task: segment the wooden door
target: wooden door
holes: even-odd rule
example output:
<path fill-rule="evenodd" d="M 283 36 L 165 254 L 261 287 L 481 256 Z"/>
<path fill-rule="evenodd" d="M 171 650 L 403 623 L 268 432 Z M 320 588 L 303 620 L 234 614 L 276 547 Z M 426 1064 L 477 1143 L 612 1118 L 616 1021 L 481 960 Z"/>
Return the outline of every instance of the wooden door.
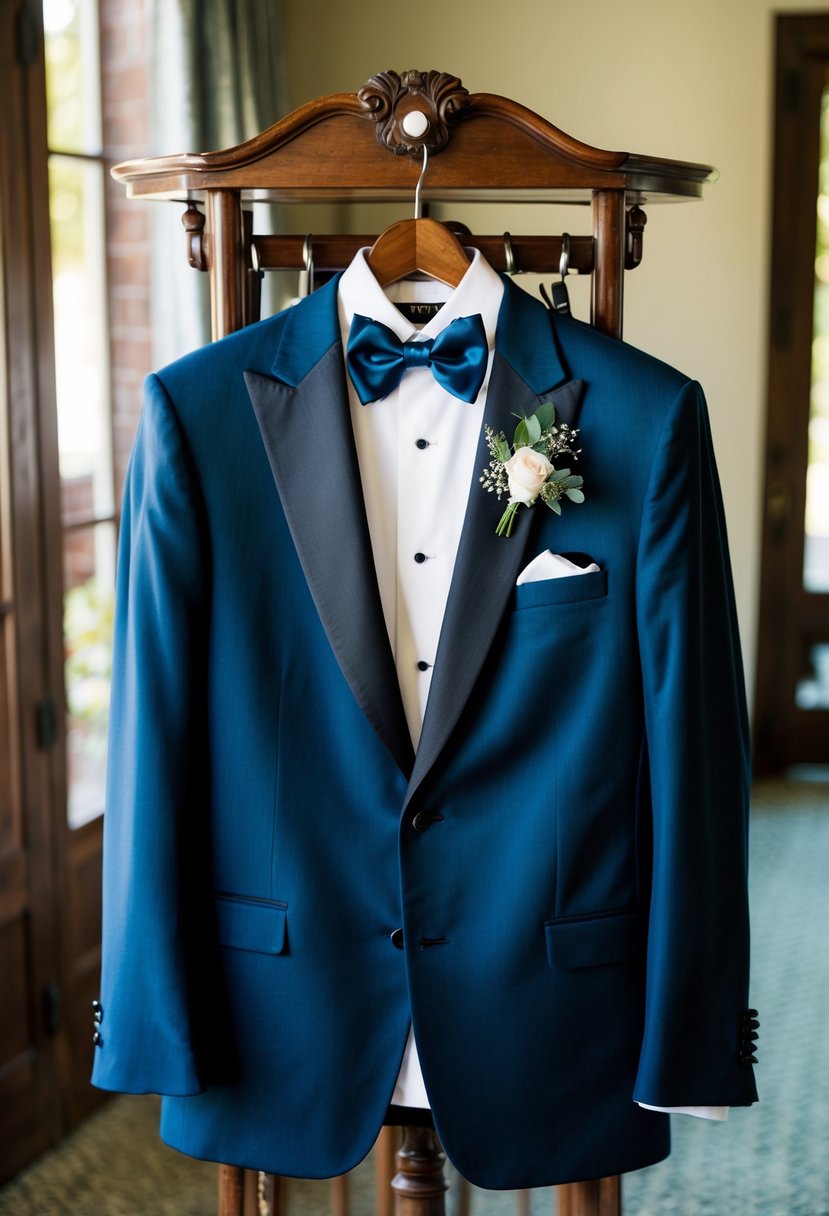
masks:
<path fill-rule="evenodd" d="M 34 74 L 17 5 L 0 5 L 0 274 L 0 674 L 0 1076 L 0 1177 L 6 1177 L 57 1138 L 63 1125 L 58 1040 L 60 957 L 57 939 L 52 770 L 53 704 L 49 697 L 50 652 L 46 616 L 42 473 L 37 419 L 42 407 L 53 411 L 49 282 L 42 276 L 44 250 L 36 251 L 44 220 L 38 226 L 33 205 L 37 182 L 30 151 L 43 110 L 37 99 L 43 86 Z"/>
<path fill-rule="evenodd" d="M 829 14 L 784 15 L 777 18 L 775 129 L 765 499 L 755 738 L 757 770 L 769 772 L 799 763 L 829 764 Z"/>
<path fill-rule="evenodd" d="M 64 676 L 64 570 L 81 569 L 88 545 L 83 529 L 65 528 L 66 503 L 59 470 L 44 53 L 40 6 L 31 0 L 0 5 L 0 979 L 0 1182 L 52 1144 L 104 1096 L 88 1084 L 93 1052 L 90 1000 L 97 990 L 100 949 L 101 818 L 92 812 L 81 826 L 72 826 L 67 815 L 67 739 Z M 115 530 L 114 516 L 100 525 Z"/>

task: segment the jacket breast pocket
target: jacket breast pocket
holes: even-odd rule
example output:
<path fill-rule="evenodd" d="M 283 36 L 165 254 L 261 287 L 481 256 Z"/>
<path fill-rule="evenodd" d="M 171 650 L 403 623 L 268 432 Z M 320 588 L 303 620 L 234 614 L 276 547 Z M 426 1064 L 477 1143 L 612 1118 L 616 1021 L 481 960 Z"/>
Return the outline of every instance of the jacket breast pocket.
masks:
<path fill-rule="evenodd" d="M 639 911 L 566 918 L 545 922 L 548 962 L 553 969 L 568 970 L 610 965 L 635 961 L 643 955 L 645 946 L 644 919 Z"/>
<path fill-rule="evenodd" d="M 607 571 L 603 569 L 566 577 L 557 577 L 523 583 L 515 587 L 515 610 L 545 605 L 564 604 L 602 598 L 608 594 Z"/>
<path fill-rule="evenodd" d="M 258 900 L 251 897 L 228 895 L 218 895 L 215 900 L 217 927 L 219 944 L 230 948 L 271 955 L 283 954 L 286 950 L 287 940 L 287 905 L 279 901 Z"/>

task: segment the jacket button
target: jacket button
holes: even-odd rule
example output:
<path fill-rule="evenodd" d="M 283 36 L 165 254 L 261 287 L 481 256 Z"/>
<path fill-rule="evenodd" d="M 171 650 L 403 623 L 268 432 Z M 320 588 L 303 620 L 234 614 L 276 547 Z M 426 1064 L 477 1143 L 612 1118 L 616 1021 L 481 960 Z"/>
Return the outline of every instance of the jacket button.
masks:
<path fill-rule="evenodd" d="M 397 928 L 390 936 L 392 944 L 398 949 L 402 950 L 404 947 L 404 937 L 402 928 Z"/>
<path fill-rule="evenodd" d="M 410 824 L 416 832 L 425 832 L 433 824 L 443 822 L 445 817 L 441 814 L 433 813 L 429 813 L 425 811 L 420 811 L 415 814 Z"/>

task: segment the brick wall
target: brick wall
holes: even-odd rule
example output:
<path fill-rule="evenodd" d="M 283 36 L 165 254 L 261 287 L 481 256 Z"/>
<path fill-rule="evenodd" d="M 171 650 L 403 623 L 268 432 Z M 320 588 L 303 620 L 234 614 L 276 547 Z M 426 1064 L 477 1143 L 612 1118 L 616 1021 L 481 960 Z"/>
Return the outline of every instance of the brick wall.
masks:
<path fill-rule="evenodd" d="M 150 208 L 161 204 L 127 199 L 124 188 L 109 178 L 107 190 L 107 260 L 109 283 L 109 319 L 116 502 L 120 502 L 124 475 L 140 411 L 142 380 L 152 366 L 150 307 Z M 103 136 L 105 154 L 111 164 L 148 155 L 150 146 L 150 108 L 151 0 L 100 0 Z"/>
<path fill-rule="evenodd" d="M 64 591 L 69 590 L 84 583 L 95 575 L 95 552 L 92 528 L 85 527 L 77 530 L 68 530 L 64 533 L 63 548 L 64 572 Z M 94 494 L 93 479 L 90 474 L 76 477 L 61 477 L 62 518 L 67 522 L 79 518 L 88 518 L 94 511 Z"/>

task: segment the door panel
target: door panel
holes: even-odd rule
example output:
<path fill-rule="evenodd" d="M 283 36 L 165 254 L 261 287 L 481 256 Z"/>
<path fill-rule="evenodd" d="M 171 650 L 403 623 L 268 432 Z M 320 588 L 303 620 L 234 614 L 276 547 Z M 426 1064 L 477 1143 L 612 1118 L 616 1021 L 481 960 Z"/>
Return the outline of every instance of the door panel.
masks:
<path fill-rule="evenodd" d="M 769 772 L 800 763 L 829 765 L 829 535 L 829 241 L 829 14 L 784 15 L 777 18 L 776 96 L 765 498 L 754 760 L 758 771 Z"/>
<path fill-rule="evenodd" d="M 101 818 L 71 832 L 68 852 L 66 882 L 66 933 L 64 945 L 66 963 L 65 978 L 67 997 L 65 1013 L 65 1041 L 71 1050 L 65 1075 L 68 1119 L 70 1126 L 100 1103 L 104 1095 L 90 1085 L 93 1056 L 91 1003 L 99 994 L 101 946 Z"/>
<path fill-rule="evenodd" d="M 39 747 L 37 707 L 47 688 L 36 409 L 39 398 L 41 369 L 35 325 L 37 299 L 30 251 L 33 238 L 27 134 L 31 117 L 26 77 L 20 62 L 16 6 L 1 6 L 0 11 L 0 111 L 5 128 L 0 148 L 0 971 L 0 1177 L 7 1177 L 56 1138 L 62 1125 L 55 1046 L 45 1014 L 46 995 L 57 981 L 58 959 L 54 931 L 53 835 L 50 814 L 49 755 Z"/>
<path fill-rule="evenodd" d="M 63 583 L 46 148 L 46 92 L 39 5 L 32 0 L 0 5 L 0 486 L 0 979 L 0 1180 L 6 1179 L 62 1136 L 77 1118 L 103 1097 L 88 1084 L 91 1043 L 90 1000 L 96 985 L 100 876 L 100 820 L 78 834 L 67 829 L 62 626 Z"/>

